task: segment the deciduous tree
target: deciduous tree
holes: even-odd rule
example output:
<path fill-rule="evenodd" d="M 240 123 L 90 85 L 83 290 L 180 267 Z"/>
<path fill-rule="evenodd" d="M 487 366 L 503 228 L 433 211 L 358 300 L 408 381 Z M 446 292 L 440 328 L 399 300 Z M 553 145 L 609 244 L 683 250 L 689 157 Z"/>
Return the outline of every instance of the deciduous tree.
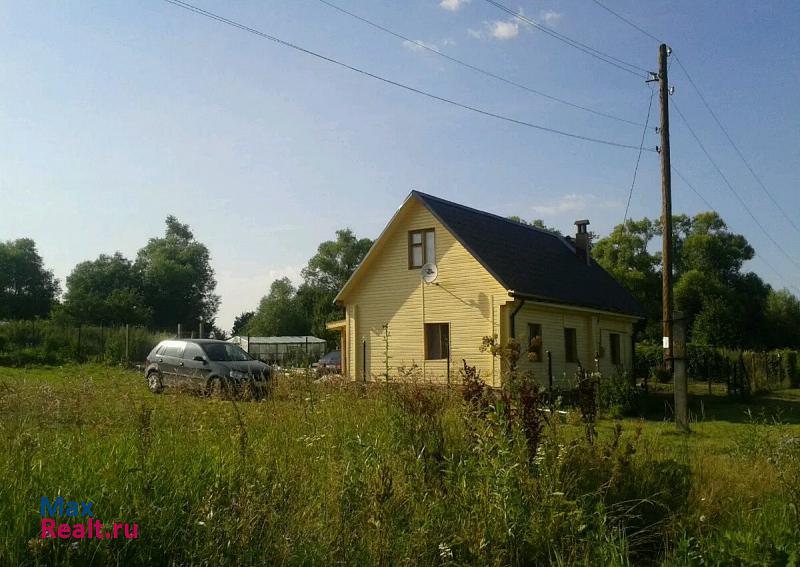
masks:
<path fill-rule="evenodd" d="M 163 238 L 151 238 L 146 246 L 139 251 L 135 264 L 135 269 L 142 274 L 144 296 L 146 303 L 153 311 L 153 323 L 161 328 L 173 328 L 178 322 L 189 328 L 195 328 L 200 322 L 213 323 L 219 304 L 219 298 L 214 292 L 216 285 L 208 248 L 196 240 L 188 225 L 181 223 L 171 214 L 166 220 L 166 231 Z"/>
<path fill-rule="evenodd" d="M 97 260 L 83 262 L 77 265 L 66 281 L 67 287 L 64 304 L 64 313 L 74 321 L 97 324 L 148 324 L 152 317 L 152 309 L 146 305 L 143 290 L 142 274 L 119 251 L 112 256 L 100 255 Z"/>
<path fill-rule="evenodd" d="M 45 269 L 43 261 L 37 251 L 34 241 L 26 238 L 0 243 L 0 320 L 29 319 L 48 316 L 60 293 L 59 283 L 50 270 Z"/>

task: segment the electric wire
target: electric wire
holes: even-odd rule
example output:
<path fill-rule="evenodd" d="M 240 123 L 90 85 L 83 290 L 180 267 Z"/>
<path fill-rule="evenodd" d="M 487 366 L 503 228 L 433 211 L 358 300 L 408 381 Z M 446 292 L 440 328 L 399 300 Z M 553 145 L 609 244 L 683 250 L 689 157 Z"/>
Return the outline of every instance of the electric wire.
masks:
<path fill-rule="evenodd" d="M 486 2 L 507 13 L 524 23 L 534 27 L 546 34 L 567 44 L 568 45 L 619 69 L 640 77 L 643 75 L 646 77 L 650 75 L 651 71 L 637 65 L 618 58 L 571 38 L 537 22 L 534 20 L 504 5 L 496 0 L 486 0 Z"/>
<path fill-rule="evenodd" d="M 643 130 L 632 179 L 622 224 L 624 229 L 627 219 L 630 205 L 636 181 L 641 158 L 651 113 L 655 89 L 651 87 L 651 90 L 646 118 Z"/>
<path fill-rule="evenodd" d="M 370 26 L 416 46 L 457 64 L 487 76 L 528 92 L 559 103 L 606 118 L 636 126 L 642 126 L 642 124 L 631 120 L 575 103 L 566 100 L 546 93 L 472 64 L 463 60 L 449 55 L 418 40 L 415 40 L 326 0 L 317 0 L 321 3 Z"/>
<path fill-rule="evenodd" d="M 716 162 L 712 157 L 676 103 L 673 102 L 673 106 L 691 134 L 709 161 L 722 179 L 725 184 L 743 207 L 753 221 L 761 230 L 779 251 L 798 268 L 800 268 L 800 264 L 791 256 L 786 251 L 779 243 L 766 229 L 761 222 L 757 219 L 752 211 L 732 185 Z"/>
<path fill-rule="evenodd" d="M 674 58 L 689 81 L 695 91 L 742 161 L 764 191 L 793 227 L 798 231 L 798 227 L 781 206 L 777 203 L 760 178 L 754 171 L 717 116 L 677 55 L 674 51 L 670 59 Z M 703 151 L 723 178 L 731 190 L 747 211 L 750 216 L 774 244 L 775 242 L 766 232 L 761 224 L 756 220 L 751 212 L 730 185 L 725 177 L 714 162 L 680 110 L 674 102 L 673 103 L 678 113 Z M 599 0 L 591 0 L 596 4 L 622 21 L 646 36 L 660 43 L 664 43 L 662 40 L 617 12 L 608 7 Z M 682 173 L 672 166 L 672 170 L 681 180 L 687 186 L 696 194 L 709 209 L 716 210 L 708 201 L 686 178 Z M 800 292 L 800 288 L 788 282 L 778 270 L 760 254 L 756 254 L 764 264 L 784 282 L 784 284 Z"/>
<path fill-rule="evenodd" d="M 384 77 L 311 50 L 206 10 L 180 0 L 163 0 L 163 1 L 191 12 L 214 20 L 269 40 L 284 46 L 371 78 L 422 96 L 445 103 L 485 116 L 522 126 L 566 137 L 609 146 L 627 149 L 638 150 L 638 146 L 583 135 L 548 127 L 486 110 L 437 95 Z"/>
<path fill-rule="evenodd" d="M 781 205 L 777 201 L 747 160 L 724 126 L 687 70 L 676 54 L 675 59 L 705 107 L 716 123 L 745 166 L 763 191 L 769 198 L 775 207 L 780 211 L 782 215 L 795 230 L 800 233 L 800 228 Z"/>
<path fill-rule="evenodd" d="M 591 0 L 596 4 L 622 21 L 650 38 L 660 43 L 665 43 L 657 37 L 610 8 L 598 0 Z"/>
<path fill-rule="evenodd" d="M 761 254 L 754 250 L 754 255 L 758 257 L 783 283 L 788 288 L 792 288 L 800 294 L 800 288 L 797 286 L 791 283 Z M 686 186 L 690 188 L 710 210 L 717 210 L 696 188 L 693 184 L 689 182 L 683 174 L 672 165 L 671 169 Z"/>
<path fill-rule="evenodd" d="M 675 52 L 670 58 L 674 58 L 703 104 L 737 155 L 760 187 L 784 218 L 799 233 L 800 227 L 786 211 L 786 208 L 781 206 L 751 165 L 709 103 L 701 90 Z M 591 0 L 596 4 L 622 21 L 646 36 L 660 43 L 664 43 L 663 41 L 643 28 L 607 6 L 599 0 Z"/>

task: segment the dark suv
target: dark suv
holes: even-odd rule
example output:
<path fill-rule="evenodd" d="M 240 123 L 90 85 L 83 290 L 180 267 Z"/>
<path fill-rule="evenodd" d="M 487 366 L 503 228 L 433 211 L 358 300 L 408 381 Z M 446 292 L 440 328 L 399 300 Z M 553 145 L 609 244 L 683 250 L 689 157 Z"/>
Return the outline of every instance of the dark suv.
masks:
<path fill-rule="evenodd" d="M 209 392 L 230 390 L 248 381 L 255 386 L 266 386 L 271 378 L 271 368 L 263 362 L 254 359 L 237 345 L 223 341 L 207 339 L 162 340 L 146 358 L 145 375 L 149 389 L 154 393 L 160 393 L 166 385 L 200 388 Z"/>

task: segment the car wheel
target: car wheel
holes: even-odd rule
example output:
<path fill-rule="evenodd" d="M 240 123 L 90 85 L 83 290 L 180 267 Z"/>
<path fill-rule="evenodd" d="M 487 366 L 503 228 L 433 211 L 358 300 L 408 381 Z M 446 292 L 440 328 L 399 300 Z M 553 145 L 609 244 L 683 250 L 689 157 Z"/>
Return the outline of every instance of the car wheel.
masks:
<path fill-rule="evenodd" d="M 162 392 L 164 388 L 163 385 L 162 377 L 159 371 L 154 370 L 147 374 L 147 382 L 149 390 L 154 394 L 158 394 Z"/>

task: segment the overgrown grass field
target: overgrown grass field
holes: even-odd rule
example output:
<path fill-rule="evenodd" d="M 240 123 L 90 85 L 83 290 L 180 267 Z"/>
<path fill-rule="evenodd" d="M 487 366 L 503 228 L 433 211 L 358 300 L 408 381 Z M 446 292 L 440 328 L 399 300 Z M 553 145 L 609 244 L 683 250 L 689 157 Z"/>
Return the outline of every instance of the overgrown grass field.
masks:
<path fill-rule="evenodd" d="M 591 442 L 579 411 L 548 412 L 533 443 L 526 415 L 496 401 L 479 404 L 465 402 L 461 392 L 414 386 L 321 385 L 303 377 L 279 379 L 270 398 L 256 402 L 235 402 L 175 392 L 150 395 L 140 373 L 95 364 L 43 369 L 0 369 L 0 565 L 333 565 L 541 565 L 787 565 L 800 560 L 800 424 L 800 390 L 787 390 L 745 405 L 709 394 L 693 398 L 693 433 L 687 437 L 673 433 L 667 395 L 651 394 L 639 408 L 645 418 L 599 419 Z M 68 500 L 93 501 L 96 520 L 138 524 L 138 539 L 42 540 L 39 498 L 59 495 Z"/>

